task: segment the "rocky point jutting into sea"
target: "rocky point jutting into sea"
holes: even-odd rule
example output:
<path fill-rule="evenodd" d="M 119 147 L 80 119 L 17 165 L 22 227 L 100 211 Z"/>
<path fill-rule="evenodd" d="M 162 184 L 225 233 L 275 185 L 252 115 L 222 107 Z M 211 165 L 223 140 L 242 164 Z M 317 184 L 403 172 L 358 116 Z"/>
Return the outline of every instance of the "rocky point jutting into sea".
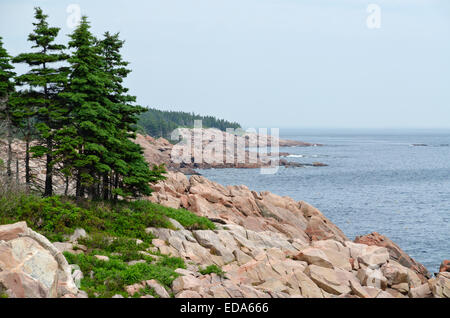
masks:
<path fill-rule="evenodd" d="M 169 297 L 170 292 L 176 297 L 194 298 L 225 297 L 308 297 L 329 298 L 333 297 L 392 298 L 450 297 L 450 264 L 445 260 L 436 276 L 431 275 L 427 269 L 410 257 L 398 246 L 388 238 L 376 232 L 357 237 L 353 242 L 335 225 L 318 210 L 308 203 L 268 192 L 256 192 L 243 185 L 226 187 L 197 175 L 187 176 L 181 173 L 196 166 L 178 166 L 170 161 L 170 152 L 172 145 L 162 138 L 156 140 L 148 136 L 138 136 L 138 143 L 143 147 L 145 156 L 149 163 L 166 163 L 170 169 L 165 180 L 153 186 L 155 191 L 148 200 L 163 205 L 176 208 L 181 207 L 208 218 L 216 224 L 216 230 L 190 230 L 171 219 L 177 230 L 151 227 L 145 230 L 155 236 L 149 249 L 168 255 L 178 256 L 185 260 L 188 268 L 175 270 L 181 275 L 173 281 L 170 290 L 163 288 L 157 281 L 151 280 L 127 286 L 126 291 L 131 295 L 147 286 L 153 288 L 159 297 Z M 86 297 L 85 293 L 78 289 L 81 276 L 90 275 L 69 264 L 60 252 L 71 251 L 82 254 L 85 250 L 78 240 L 89 234 L 79 228 L 67 241 L 50 243 L 46 238 L 27 227 L 25 222 L 8 225 L 0 225 L 0 291 L 13 297 Z M 215 274 L 200 274 L 199 267 L 212 264 L 219 266 L 227 274 L 223 277 Z M 44 172 L 42 162 L 35 160 L 32 166 L 38 188 Z M 23 152 L 23 145 L 15 141 L 14 149 L 19 157 Z M 58 182 L 57 191 L 63 194 L 64 184 L 61 177 Z M 2 160 L 6 152 L 2 149 Z M 106 262 L 107 258 L 98 257 Z"/>

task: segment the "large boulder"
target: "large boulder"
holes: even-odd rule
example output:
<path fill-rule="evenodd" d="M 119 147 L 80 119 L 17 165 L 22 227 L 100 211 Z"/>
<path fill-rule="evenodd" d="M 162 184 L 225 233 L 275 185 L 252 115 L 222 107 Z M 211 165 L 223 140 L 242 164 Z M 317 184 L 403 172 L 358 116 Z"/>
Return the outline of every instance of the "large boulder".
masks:
<path fill-rule="evenodd" d="M 304 261 L 310 264 L 333 269 L 333 265 L 325 253 L 321 250 L 316 248 L 308 247 L 303 249 L 302 249 L 299 254 L 295 255 L 293 258 L 296 260 Z"/>
<path fill-rule="evenodd" d="M 383 247 L 375 246 L 371 246 L 364 244 L 355 243 L 350 241 L 344 242 L 345 246 L 349 248 L 351 259 L 359 261 L 357 262 L 366 266 L 378 267 L 387 262 L 389 258 L 389 254 L 387 249 Z"/>
<path fill-rule="evenodd" d="M 196 238 L 198 243 L 202 246 L 210 249 L 213 254 L 221 256 L 223 259 L 224 263 L 228 263 L 234 261 L 235 257 L 232 250 L 226 248 L 216 233 L 210 230 L 198 230 L 193 232 L 194 237 Z"/>
<path fill-rule="evenodd" d="M 409 297 L 412 298 L 429 298 L 433 296 L 432 292 L 430 288 L 430 284 L 428 283 L 426 283 L 414 288 L 410 288 L 409 293 Z"/>
<path fill-rule="evenodd" d="M 403 283 L 408 283 L 409 281 L 408 272 L 406 268 L 402 266 L 395 262 L 391 261 L 383 265 L 381 268 L 383 274 L 387 279 L 389 285 L 393 285 Z"/>
<path fill-rule="evenodd" d="M 375 268 L 373 269 L 369 267 L 368 267 L 364 269 L 359 269 L 357 273 L 357 276 L 361 284 L 361 285 L 371 287 L 376 287 L 374 288 L 385 290 L 387 287 L 387 280 L 383 275 L 380 269 L 379 268 Z"/>
<path fill-rule="evenodd" d="M 429 283 L 430 283 L 432 293 L 435 298 L 450 298 L 450 273 L 448 272 L 439 272 L 435 278 L 430 279 Z"/>
<path fill-rule="evenodd" d="M 346 294 L 351 292 L 351 290 L 348 283 L 341 280 L 334 270 L 327 268 L 314 265 L 310 265 L 306 268 L 305 272 L 317 286 L 324 290 L 325 292 L 336 295 Z"/>
<path fill-rule="evenodd" d="M 18 222 L 18 223 L 2 225 L 0 227 L 0 240 L 7 241 L 17 238 L 27 230 L 27 226 L 26 222 Z"/>
<path fill-rule="evenodd" d="M 309 298 L 323 298 L 323 294 L 320 288 L 304 273 L 300 270 L 296 270 L 293 275 L 290 281 L 291 282 L 295 282 L 298 286 L 300 294 L 304 297 Z"/>
<path fill-rule="evenodd" d="M 341 242 L 347 241 L 348 239 L 342 231 L 334 224 L 321 213 L 318 209 L 303 201 L 300 201 L 300 208 L 303 214 L 308 222 L 307 227 L 305 231 L 312 241 L 318 240 L 322 240 L 331 239 Z"/>
<path fill-rule="evenodd" d="M 41 298 L 58 297 L 68 294 L 77 294 L 78 290 L 73 281 L 70 268 L 62 254 L 44 237 L 28 228 L 24 222 L 20 222 L 12 225 L 4 225 L 0 226 L 0 230 L 3 240 L 0 241 L 0 292 L 5 292 L 11 297 Z"/>
<path fill-rule="evenodd" d="M 390 258 L 401 264 L 401 265 L 411 269 L 411 270 L 415 271 L 424 284 L 431 276 L 427 269 L 421 264 L 417 262 L 407 254 L 396 244 L 388 238 L 376 232 L 374 232 L 363 236 L 359 236 L 355 238 L 355 243 L 360 243 L 373 246 L 373 245 L 387 248 Z"/>
<path fill-rule="evenodd" d="M 441 264 L 439 270 L 439 272 L 450 272 L 450 260 L 444 260 Z"/>

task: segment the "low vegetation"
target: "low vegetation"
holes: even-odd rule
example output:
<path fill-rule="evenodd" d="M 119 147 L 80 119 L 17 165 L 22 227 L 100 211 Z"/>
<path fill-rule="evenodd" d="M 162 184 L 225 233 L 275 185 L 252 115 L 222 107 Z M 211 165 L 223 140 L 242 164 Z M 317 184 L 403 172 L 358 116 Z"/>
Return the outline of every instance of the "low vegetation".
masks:
<path fill-rule="evenodd" d="M 221 277 L 225 277 L 225 273 L 226 274 L 221 268 L 214 264 L 212 264 L 203 269 L 199 269 L 199 271 L 202 275 L 206 275 L 209 274 L 214 273 L 220 276 Z"/>
<path fill-rule="evenodd" d="M 0 224 L 12 223 L 25 220 L 30 227 L 46 236 L 53 241 L 62 241 L 77 228 L 83 228 L 90 233 L 104 233 L 114 237 L 121 237 L 139 239 L 149 243 L 153 237 L 145 232 L 146 227 L 161 227 L 175 229 L 168 218 L 172 218 L 188 229 L 214 229 L 214 224 L 206 218 L 200 217 L 184 209 L 174 209 L 166 207 L 143 200 L 129 202 L 123 201 L 107 201 L 75 200 L 69 197 L 54 196 L 44 198 L 31 194 L 6 192 L 0 195 Z"/>
<path fill-rule="evenodd" d="M 43 198 L 18 187 L 14 191 L 3 191 L 0 185 L 0 224 L 14 223 L 20 221 L 26 221 L 28 226 L 44 235 L 52 241 L 66 241 L 76 228 L 84 228 L 90 236 L 77 240 L 81 246 L 74 245 L 74 253 L 65 252 L 64 254 L 69 263 L 78 265 L 85 276 L 81 282 L 81 289 L 87 292 L 90 297 L 109 297 L 118 294 L 128 297 L 125 287 L 129 285 L 152 279 L 156 280 L 168 289 L 172 282 L 179 275 L 174 271 L 178 268 L 186 268 L 183 259 L 160 254 L 152 245 L 153 234 L 144 232 L 147 227 L 162 227 L 176 230 L 168 218 L 172 218 L 188 229 L 215 229 L 214 224 L 206 218 L 200 217 L 184 209 L 173 209 L 142 200 L 129 202 L 123 201 L 93 201 L 85 199 L 81 200 L 68 197 L 56 196 Z M 137 297 L 148 295 L 157 296 L 152 289 L 146 287 L 132 296 Z M 103 255 L 108 257 L 109 261 L 100 260 L 95 255 Z M 77 252 L 83 246 L 83 253 Z"/>
<path fill-rule="evenodd" d="M 174 279 L 179 276 L 174 270 L 178 268 L 186 268 L 182 259 L 165 256 L 163 257 L 155 255 L 154 258 L 150 256 L 141 255 L 142 262 L 128 264 L 124 259 L 124 256 L 117 252 L 111 253 L 101 250 L 93 250 L 85 254 L 81 253 L 76 255 L 67 252 L 63 253 L 70 264 L 77 264 L 85 275 L 81 282 L 81 289 L 87 292 L 89 297 L 109 298 L 115 295 L 119 294 L 125 297 L 129 297 L 128 293 L 124 290 L 126 286 L 141 282 L 146 280 L 155 279 L 168 290 Z M 148 294 L 156 296 L 152 290 L 147 287 L 140 291 L 139 295 Z M 109 257 L 109 261 L 100 260 L 95 257 L 95 255 L 105 255 Z"/>

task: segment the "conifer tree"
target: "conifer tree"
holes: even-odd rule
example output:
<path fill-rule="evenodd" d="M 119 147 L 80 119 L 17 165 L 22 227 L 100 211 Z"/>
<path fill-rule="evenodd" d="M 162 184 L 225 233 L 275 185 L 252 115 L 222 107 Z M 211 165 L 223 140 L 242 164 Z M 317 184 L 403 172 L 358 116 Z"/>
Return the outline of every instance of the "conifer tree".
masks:
<path fill-rule="evenodd" d="M 87 189 L 87 194 L 92 197 L 98 197 L 98 177 L 111 172 L 112 168 L 101 159 L 111 157 L 108 147 L 110 140 L 113 136 L 114 129 L 119 123 L 113 112 L 113 104 L 108 98 L 111 81 L 104 71 L 104 61 L 100 54 L 100 49 L 95 38 L 90 31 L 90 27 L 87 17 L 83 16 L 79 25 L 70 36 L 69 47 L 74 51 L 68 60 L 70 64 L 69 81 L 66 90 L 59 95 L 65 99 L 70 112 L 70 124 L 60 132 L 59 139 L 62 142 L 57 152 L 65 154 L 66 171 L 74 171 L 76 180 L 76 196 L 84 197 Z"/>
<path fill-rule="evenodd" d="M 34 31 L 28 36 L 28 41 L 32 42 L 32 48 L 34 52 L 20 54 L 13 59 L 13 63 L 26 63 L 31 68 L 28 72 L 16 78 L 17 85 L 24 86 L 29 88 L 20 92 L 17 99 L 17 104 L 22 110 L 22 116 L 26 124 L 26 130 L 31 131 L 30 122 L 32 117 L 36 116 L 34 123 L 38 133 L 39 145 L 30 149 L 36 157 L 46 156 L 46 175 L 44 195 L 49 196 L 53 194 L 54 140 L 55 133 L 62 127 L 67 111 L 58 95 L 63 88 L 67 80 L 67 68 L 59 65 L 67 59 L 67 54 L 63 53 L 64 45 L 54 43 L 61 28 L 50 27 L 47 21 L 48 16 L 44 14 L 41 8 L 37 7 L 35 13 Z M 27 144 L 26 167 L 26 182 L 30 183 L 29 158 L 28 148 L 30 140 L 26 137 Z"/>
<path fill-rule="evenodd" d="M 6 128 L 8 148 L 6 170 L 7 168 L 7 174 L 8 182 L 11 182 L 12 178 L 12 146 L 13 124 L 13 109 L 11 101 L 11 96 L 15 89 L 14 78 L 15 74 L 13 70 L 14 68 L 11 64 L 11 57 L 3 46 L 2 37 L 0 37 L 0 118 L 5 124 Z"/>
<path fill-rule="evenodd" d="M 161 174 L 165 172 L 164 166 L 155 166 L 150 170 L 142 154 L 142 150 L 140 146 L 132 142 L 136 137 L 137 122 L 140 114 L 146 110 L 145 108 L 135 104 L 136 97 L 128 94 L 128 89 L 123 85 L 123 81 L 131 71 L 126 68 L 129 63 L 123 60 L 120 50 L 121 50 L 125 41 L 119 40 L 119 33 L 113 34 L 106 32 L 103 39 L 99 43 L 101 50 L 101 54 L 104 60 L 104 71 L 110 79 L 110 91 L 109 98 L 112 103 L 113 111 L 114 115 L 118 117 L 118 124 L 115 128 L 113 142 L 110 146 L 110 153 L 111 157 L 105 158 L 114 171 L 114 175 L 109 176 L 105 175 L 103 179 L 104 198 L 110 197 L 112 193 L 121 195 L 123 197 L 135 197 L 142 194 L 147 195 L 151 193 L 149 183 L 153 183 L 163 178 Z M 108 181 L 112 179 L 116 180 L 114 184 Z M 111 185 L 114 190 L 110 192 L 111 188 L 107 185 Z"/>

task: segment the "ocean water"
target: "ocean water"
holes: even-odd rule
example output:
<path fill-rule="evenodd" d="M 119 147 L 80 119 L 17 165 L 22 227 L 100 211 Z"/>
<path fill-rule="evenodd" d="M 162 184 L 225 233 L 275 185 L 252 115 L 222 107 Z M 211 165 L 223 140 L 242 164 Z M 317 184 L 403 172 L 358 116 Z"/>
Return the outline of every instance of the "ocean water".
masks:
<path fill-rule="evenodd" d="M 283 138 L 325 144 L 321 147 L 298 147 L 280 148 L 280 152 L 288 152 L 292 154 L 287 160 L 305 163 L 318 161 L 328 164 L 328 167 L 281 168 L 275 175 L 261 175 L 259 169 L 220 169 L 198 170 L 203 176 L 224 185 L 235 185 L 244 184 L 256 191 L 267 191 L 305 201 L 315 206 L 337 225 L 351 239 L 375 231 L 387 236 L 397 244 L 412 257 L 426 266 L 430 272 L 437 272 L 441 261 L 450 257 L 450 131 L 426 130 L 373 130 L 281 130 L 279 135 Z M 423 144 L 427 146 L 413 146 L 413 144 Z"/>

